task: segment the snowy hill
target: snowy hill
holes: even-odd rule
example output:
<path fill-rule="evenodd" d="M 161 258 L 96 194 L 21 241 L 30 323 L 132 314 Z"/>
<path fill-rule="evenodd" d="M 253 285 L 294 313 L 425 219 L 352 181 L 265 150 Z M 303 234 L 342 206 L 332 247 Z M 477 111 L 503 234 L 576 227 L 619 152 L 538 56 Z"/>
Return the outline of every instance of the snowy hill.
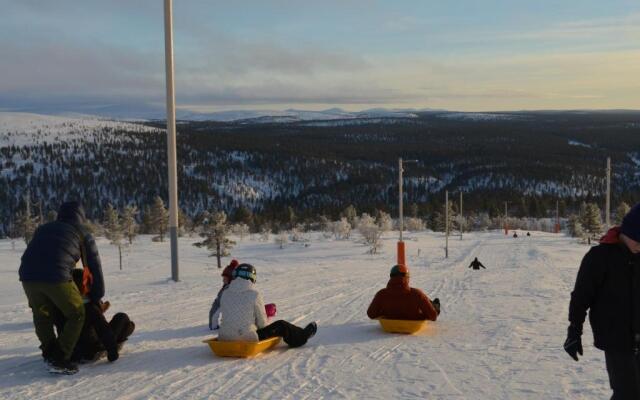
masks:
<path fill-rule="evenodd" d="M 278 317 L 300 324 L 318 320 L 319 332 L 304 348 L 288 349 L 282 344 L 273 351 L 248 360 L 215 358 L 201 340 L 212 336 L 206 326 L 208 309 L 221 284 L 219 274 L 206 252 L 191 245 L 194 239 L 180 239 L 181 283 L 169 283 L 169 243 L 152 243 L 149 237 L 141 237 L 125 257 L 124 271 L 118 271 L 116 248 L 101 239 L 98 244 L 103 259 L 108 299 L 112 304 L 108 317 L 119 311 L 127 311 L 138 327 L 117 362 L 81 366 L 79 374 L 68 377 L 49 377 L 40 359 L 29 310 L 16 273 L 23 245 L 19 242 L 15 251 L 8 240 L 0 240 L 0 331 L 0 398 L 8 400 L 42 398 L 69 399 L 322 399 L 467 399 L 474 400 L 603 399 L 610 395 L 603 354 L 593 347 L 590 328 L 585 325 L 584 356 L 577 364 L 563 351 L 569 296 L 581 257 L 589 248 L 561 236 L 534 232 L 531 238 L 511 239 L 499 233 L 466 234 L 463 240 L 451 240 L 450 258 L 443 259 L 443 237 L 432 233 L 406 234 L 412 285 L 443 301 L 441 318 L 419 334 L 408 336 L 383 333 L 375 322 L 366 318 L 366 310 L 375 292 L 386 284 L 389 268 L 393 264 L 396 233 L 385 235 L 383 252 L 375 256 L 366 254 L 366 247 L 355 238 L 350 241 L 334 241 L 313 233 L 309 247 L 291 243 L 281 250 L 273 243 L 244 239 L 233 249 L 233 256 L 255 265 L 258 270 L 258 285 L 266 301 L 278 303 Z M 487 266 L 487 270 L 471 271 L 466 265 L 476 256 Z"/>

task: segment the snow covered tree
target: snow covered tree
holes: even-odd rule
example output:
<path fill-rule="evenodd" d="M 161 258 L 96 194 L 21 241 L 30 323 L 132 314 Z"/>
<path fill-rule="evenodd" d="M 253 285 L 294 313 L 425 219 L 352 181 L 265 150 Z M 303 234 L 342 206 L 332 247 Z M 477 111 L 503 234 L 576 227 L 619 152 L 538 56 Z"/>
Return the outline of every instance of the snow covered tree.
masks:
<path fill-rule="evenodd" d="M 568 219 L 567 225 L 569 232 L 572 237 L 577 237 L 582 238 L 586 236 L 584 229 L 580 221 L 580 217 L 575 214 L 571 214 Z"/>
<path fill-rule="evenodd" d="M 109 202 L 104 212 L 104 218 L 103 223 L 104 231 L 106 238 L 110 240 L 110 243 L 118 247 L 119 253 L 119 262 L 120 270 L 122 270 L 122 242 L 123 236 L 122 226 L 120 222 L 120 218 L 118 213 Z"/>
<path fill-rule="evenodd" d="M 137 207 L 134 205 L 130 205 L 125 207 L 122 215 L 122 230 L 130 245 L 131 245 L 137 234 L 138 225 L 136 221 L 136 217 L 138 213 Z"/>
<path fill-rule="evenodd" d="M 244 223 L 240 222 L 233 225 L 231 230 L 233 234 L 238 235 L 241 241 L 250 234 L 250 229 L 248 225 Z"/>
<path fill-rule="evenodd" d="M 197 247 L 205 247 L 213 252 L 208 256 L 213 257 L 214 255 L 217 259 L 217 267 L 222 269 L 221 258 L 230 255 L 230 251 L 236 243 L 227 237 L 230 230 L 226 214 L 222 211 L 208 213 L 203 222 L 202 231 L 199 235 L 205 240 L 193 244 Z"/>
<path fill-rule="evenodd" d="M 24 239 L 26 244 L 29 244 L 35 232 L 37 225 L 37 217 L 33 216 L 31 210 L 30 201 L 27 199 L 25 202 L 25 207 L 24 211 L 18 212 L 16 216 L 16 229 L 18 234 Z"/>
<path fill-rule="evenodd" d="M 260 230 L 260 240 L 265 242 L 269 241 L 271 232 L 271 227 L 270 225 L 265 223 L 266 224 L 263 224 Z"/>
<path fill-rule="evenodd" d="M 364 212 L 358 221 L 358 229 L 359 233 L 363 236 L 365 243 L 370 247 L 369 252 L 372 254 L 377 254 L 378 249 L 381 247 L 381 241 L 382 231 L 373 218 Z"/>
<path fill-rule="evenodd" d="M 332 227 L 332 232 L 334 235 L 335 239 L 340 240 L 345 239 L 349 239 L 352 228 L 352 225 L 348 221 L 345 216 L 338 221 L 333 222 Z"/>
<path fill-rule="evenodd" d="M 445 232 L 446 228 L 446 214 L 445 205 L 443 204 L 440 210 L 435 212 L 434 221 L 434 231 Z M 448 218 L 449 220 L 449 234 L 454 228 L 455 214 L 452 203 L 453 202 L 449 202 Z"/>
<path fill-rule="evenodd" d="M 291 233 L 291 241 L 294 242 L 305 242 L 308 240 L 305 236 L 305 226 L 302 224 L 298 224 L 292 228 Z"/>
<path fill-rule="evenodd" d="M 356 208 L 352 205 L 349 205 L 341 214 L 340 216 L 346 218 L 349 223 L 351 224 L 352 228 L 356 226 L 356 222 L 357 214 Z"/>
<path fill-rule="evenodd" d="M 283 249 L 285 245 L 288 241 L 288 236 L 286 232 L 284 230 L 277 235 L 275 239 L 274 239 L 276 244 L 278 245 L 280 249 Z"/>
<path fill-rule="evenodd" d="M 153 204 L 150 209 L 150 227 L 152 232 L 158 233 L 158 239 L 162 242 L 167 231 L 168 227 L 168 220 L 169 214 L 164 204 L 163 200 L 158 196 L 156 196 Z"/>
<path fill-rule="evenodd" d="M 630 210 L 630 206 L 625 202 L 624 201 L 620 203 L 616 209 L 615 224 L 620 225 L 621 224 L 624 217 Z"/>
<path fill-rule="evenodd" d="M 602 233 L 603 228 L 602 224 L 601 213 L 599 207 L 594 203 L 588 203 L 585 208 L 583 216 L 582 214 L 581 223 L 582 225 L 591 238 Z"/>
<path fill-rule="evenodd" d="M 386 232 L 392 230 L 393 226 L 393 221 L 390 215 L 390 214 L 387 213 L 383 211 L 379 210 L 377 213 L 376 222 L 382 232 Z"/>
<path fill-rule="evenodd" d="M 405 218 L 404 222 L 405 228 L 409 231 L 414 232 L 421 231 L 425 229 L 425 224 L 423 220 L 419 218 L 409 217 L 410 218 Z"/>

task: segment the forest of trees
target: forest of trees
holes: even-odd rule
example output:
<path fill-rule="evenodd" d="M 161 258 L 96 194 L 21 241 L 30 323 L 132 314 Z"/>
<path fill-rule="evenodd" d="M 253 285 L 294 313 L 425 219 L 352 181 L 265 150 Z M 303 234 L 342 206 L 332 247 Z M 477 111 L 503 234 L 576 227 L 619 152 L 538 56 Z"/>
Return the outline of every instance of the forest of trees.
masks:
<path fill-rule="evenodd" d="M 253 231 L 289 229 L 299 224 L 312 224 L 322 219 L 339 221 L 347 205 L 373 217 L 383 212 L 397 217 L 397 158 L 401 156 L 419 160 L 405 169 L 405 215 L 432 227 L 442 226 L 445 189 L 455 197 L 463 191 L 465 214 L 498 218 L 503 214 L 504 202 L 509 203 L 509 215 L 516 218 L 554 218 L 557 199 L 563 219 L 581 212 L 582 203 L 604 205 L 604 168 L 607 155 L 613 158 L 613 204 L 633 204 L 640 199 L 640 154 L 629 149 L 640 149 L 640 112 L 546 113 L 510 113 L 511 118 L 482 121 L 449 118 L 443 113 L 425 113 L 414 119 L 399 119 L 389 123 L 363 121 L 357 124 L 299 122 L 264 124 L 205 122 L 184 122 L 179 125 L 178 145 L 179 195 L 182 221 L 197 221 L 205 213 L 225 212 L 231 224 L 243 223 Z M 92 221 L 105 221 L 107 204 L 124 215 L 127 206 L 129 232 L 135 229 L 145 232 L 164 218 L 157 202 L 167 200 L 166 138 L 162 130 L 140 131 L 106 128 L 72 140 L 0 146 L 0 236 L 12 235 L 17 226 L 34 226 L 36 221 L 50 220 L 63 199 L 81 199 Z M 163 241 L 167 225 L 159 224 L 158 239 Z M 162 123 L 147 123 L 151 127 L 162 127 Z"/>

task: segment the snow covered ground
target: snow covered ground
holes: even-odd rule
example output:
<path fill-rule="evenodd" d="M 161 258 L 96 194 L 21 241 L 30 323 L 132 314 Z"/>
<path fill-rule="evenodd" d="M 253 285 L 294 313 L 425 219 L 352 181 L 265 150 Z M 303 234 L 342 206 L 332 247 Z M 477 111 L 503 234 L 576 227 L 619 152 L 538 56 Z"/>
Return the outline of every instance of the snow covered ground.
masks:
<path fill-rule="evenodd" d="M 99 243 L 105 270 L 108 300 L 112 303 L 109 316 L 118 311 L 127 311 L 138 326 L 117 362 L 83 366 L 77 375 L 57 378 L 46 373 L 40 357 L 28 307 L 16 274 L 24 244 L 0 241 L 0 398 L 5 399 L 274 399 L 599 399 L 610 396 L 603 354 L 593 347 L 590 328 L 585 326 L 585 357 L 577 364 L 563 350 L 569 296 L 581 257 L 588 249 L 568 238 L 537 232 L 530 238 L 515 239 L 496 233 L 466 234 L 463 240 L 451 239 L 450 259 L 443 259 L 443 236 L 433 233 L 410 234 L 407 243 L 412 285 L 423 289 L 432 297 L 440 297 L 444 308 L 440 319 L 418 335 L 408 336 L 383 333 L 375 322 L 366 318 L 366 309 L 375 292 L 385 285 L 394 258 L 395 234 L 387 234 L 381 255 L 366 255 L 366 247 L 355 239 L 338 242 L 315 234 L 308 247 L 291 242 L 281 251 L 275 244 L 246 239 L 233 249 L 234 257 L 254 264 L 258 270 L 258 283 L 266 301 L 278 303 L 278 317 L 303 325 L 316 319 L 320 331 L 305 347 L 289 350 L 282 344 L 273 351 L 248 360 L 216 358 L 200 340 L 212 336 L 206 326 L 208 308 L 220 285 L 219 272 L 204 250 L 191 246 L 195 239 L 183 238 L 180 243 L 181 282 L 169 282 L 169 243 L 152 243 L 149 237 L 141 237 L 125 260 L 124 271 L 118 271 L 117 250 L 102 239 Z M 466 267 L 476 255 L 488 268 L 474 272 Z"/>

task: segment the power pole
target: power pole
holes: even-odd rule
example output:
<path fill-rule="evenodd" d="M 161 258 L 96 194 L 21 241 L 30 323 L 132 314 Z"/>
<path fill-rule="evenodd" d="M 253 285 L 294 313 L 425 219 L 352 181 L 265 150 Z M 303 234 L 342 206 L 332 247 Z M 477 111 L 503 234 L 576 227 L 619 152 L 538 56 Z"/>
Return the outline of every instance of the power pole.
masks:
<path fill-rule="evenodd" d="M 398 169 L 399 203 L 399 240 L 397 244 L 397 264 L 402 265 L 406 265 L 405 249 L 405 245 L 403 241 L 403 231 L 404 227 L 403 214 L 403 163 L 417 163 L 417 160 L 404 160 L 404 162 L 402 158 L 399 158 L 398 165 Z"/>
<path fill-rule="evenodd" d="M 461 190 L 460 192 L 460 204 L 459 209 L 460 207 L 459 214 L 459 221 L 460 227 L 459 225 L 460 231 L 460 240 L 462 240 L 463 236 L 463 194 Z"/>
<path fill-rule="evenodd" d="M 175 97 L 174 74 L 173 39 L 172 14 L 172 0 L 164 0 L 164 16 L 165 50 L 166 90 L 167 126 L 168 165 L 169 187 L 169 226 L 171 246 L 171 268 L 172 280 L 179 281 L 178 253 L 178 206 L 177 183 L 176 129 L 175 116 Z"/>
<path fill-rule="evenodd" d="M 607 158 L 606 177 L 606 204 L 605 209 L 606 229 L 609 229 L 611 226 L 610 216 L 611 200 L 611 158 L 609 157 Z"/>
<path fill-rule="evenodd" d="M 445 244 L 445 258 L 448 258 L 448 247 L 449 227 L 449 217 L 448 196 L 448 191 L 445 191 Z"/>
<path fill-rule="evenodd" d="M 559 200 L 557 200 L 556 203 L 556 220 L 555 229 L 555 233 L 559 233 L 560 231 L 560 225 L 559 206 Z"/>
<path fill-rule="evenodd" d="M 398 178 L 399 192 L 399 240 L 397 246 L 397 265 L 406 265 L 405 248 L 403 240 L 403 231 L 404 227 L 403 222 L 403 161 L 400 156 L 398 167 L 399 174 Z"/>
<path fill-rule="evenodd" d="M 509 231 L 508 222 L 508 202 L 505 201 L 505 209 L 504 216 L 505 214 L 504 221 L 504 227 L 505 235 L 508 235 L 508 229 Z"/>

